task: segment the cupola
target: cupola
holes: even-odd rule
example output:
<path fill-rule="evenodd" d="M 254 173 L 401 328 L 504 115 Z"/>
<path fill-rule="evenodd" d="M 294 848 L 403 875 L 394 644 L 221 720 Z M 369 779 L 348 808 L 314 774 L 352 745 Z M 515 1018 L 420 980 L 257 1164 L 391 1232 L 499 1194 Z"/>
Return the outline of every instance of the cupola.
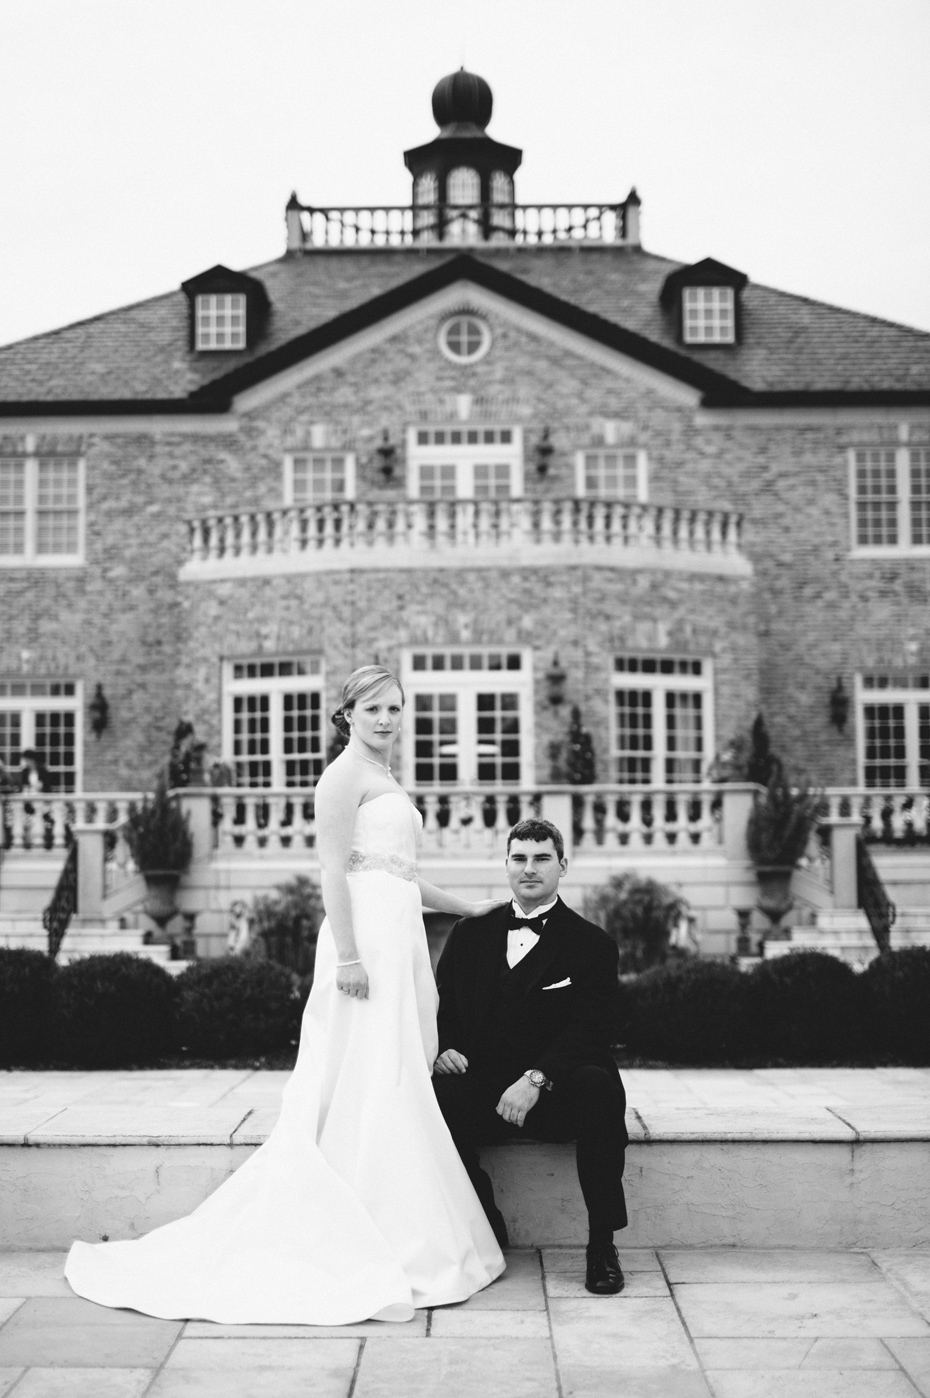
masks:
<path fill-rule="evenodd" d="M 413 177 L 414 228 L 422 238 L 461 243 L 512 239 L 514 232 L 514 175 L 522 160 L 522 150 L 498 143 L 485 133 L 492 114 L 493 96 L 487 81 L 462 69 L 441 79 L 432 94 L 432 111 L 440 132 L 432 142 L 405 152 L 405 163 Z"/>

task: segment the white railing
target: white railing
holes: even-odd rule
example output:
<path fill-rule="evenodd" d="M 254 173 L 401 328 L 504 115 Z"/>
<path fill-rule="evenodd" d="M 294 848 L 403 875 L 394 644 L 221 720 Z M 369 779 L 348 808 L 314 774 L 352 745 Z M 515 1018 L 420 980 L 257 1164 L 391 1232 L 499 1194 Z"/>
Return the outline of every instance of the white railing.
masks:
<path fill-rule="evenodd" d="M 902 848 L 930 843 L 930 791 L 923 789 L 889 788 L 829 788 L 825 794 L 829 810 L 828 821 L 851 817 L 860 821 L 862 833 L 867 842 Z"/>
<path fill-rule="evenodd" d="M 708 786 L 677 786 L 643 789 L 601 785 L 581 787 L 486 788 L 417 790 L 410 793 L 423 818 L 422 852 L 493 854 L 503 849 L 508 831 L 518 821 L 550 809 L 552 798 L 562 798 L 572 826 L 571 839 L 575 852 L 641 851 L 682 853 L 717 848 L 721 842 L 721 814 L 724 788 Z M 299 853 L 313 848 L 315 841 L 313 791 L 224 789 L 213 794 L 217 846 L 220 851 Z"/>
<path fill-rule="evenodd" d="M 625 201 L 618 204 L 574 203 L 527 205 L 494 204 L 344 207 L 318 207 L 291 203 L 288 213 L 296 222 L 288 245 L 294 250 L 397 247 L 428 243 L 471 244 L 487 242 L 526 245 L 573 243 L 625 244 L 638 242 L 637 219 L 627 211 L 638 207 Z"/>
<path fill-rule="evenodd" d="M 131 803 L 142 799 L 139 794 L 101 792 L 63 795 L 41 795 L 30 793 L 13 793 L 0 796 L 0 848 L 37 851 L 62 849 L 70 844 L 74 825 L 111 831 L 124 824 Z"/>
<path fill-rule="evenodd" d="M 741 548 L 742 516 L 731 511 L 642 504 L 619 500 L 578 498 L 511 499 L 489 500 L 335 501 L 270 510 L 214 514 L 189 520 L 189 568 L 205 570 L 234 561 L 321 555 L 335 566 L 340 554 L 355 567 L 366 553 L 379 558 L 394 553 L 410 563 L 423 556 L 482 550 L 600 547 L 615 550 L 644 549 L 674 554 L 736 556 Z"/>

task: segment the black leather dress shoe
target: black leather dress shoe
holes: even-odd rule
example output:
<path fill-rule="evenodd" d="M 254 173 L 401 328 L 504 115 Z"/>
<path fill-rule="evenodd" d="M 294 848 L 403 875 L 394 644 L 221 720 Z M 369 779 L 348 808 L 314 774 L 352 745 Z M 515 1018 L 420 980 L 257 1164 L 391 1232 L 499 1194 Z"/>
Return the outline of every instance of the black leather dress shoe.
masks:
<path fill-rule="evenodd" d="M 588 1245 L 586 1249 L 586 1274 L 585 1287 L 589 1292 L 599 1295 L 610 1295 L 620 1293 L 624 1288 L 625 1282 L 616 1247 L 612 1244 L 604 1245 Z"/>

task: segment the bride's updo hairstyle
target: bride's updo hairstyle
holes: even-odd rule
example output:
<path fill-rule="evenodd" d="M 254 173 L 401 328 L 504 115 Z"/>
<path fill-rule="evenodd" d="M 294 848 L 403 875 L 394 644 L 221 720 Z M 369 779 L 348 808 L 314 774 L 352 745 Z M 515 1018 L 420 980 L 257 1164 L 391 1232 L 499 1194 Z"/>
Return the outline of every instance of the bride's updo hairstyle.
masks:
<path fill-rule="evenodd" d="M 344 686 L 339 707 L 332 715 L 332 722 L 340 735 L 348 740 L 351 730 L 346 714 L 351 712 L 359 701 L 377 697 L 390 686 L 395 686 L 400 690 L 402 703 L 405 703 L 405 694 L 399 679 L 389 670 L 379 665 L 368 665 L 357 668 L 348 678 Z"/>

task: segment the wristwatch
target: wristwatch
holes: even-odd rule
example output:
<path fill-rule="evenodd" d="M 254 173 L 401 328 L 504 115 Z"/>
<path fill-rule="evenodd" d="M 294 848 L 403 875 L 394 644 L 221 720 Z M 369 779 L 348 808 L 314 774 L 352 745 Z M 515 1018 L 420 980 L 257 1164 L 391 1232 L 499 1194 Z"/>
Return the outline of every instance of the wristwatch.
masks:
<path fill-rule="evenodd" d="M 522 1076 L 529 1080 L 531 1084 L 539 1090 L 546 1089 L 551 1089 L 551 1082 L 541 1070 L 535 1069 L 529 1069 L 524 1072 Z"/>

